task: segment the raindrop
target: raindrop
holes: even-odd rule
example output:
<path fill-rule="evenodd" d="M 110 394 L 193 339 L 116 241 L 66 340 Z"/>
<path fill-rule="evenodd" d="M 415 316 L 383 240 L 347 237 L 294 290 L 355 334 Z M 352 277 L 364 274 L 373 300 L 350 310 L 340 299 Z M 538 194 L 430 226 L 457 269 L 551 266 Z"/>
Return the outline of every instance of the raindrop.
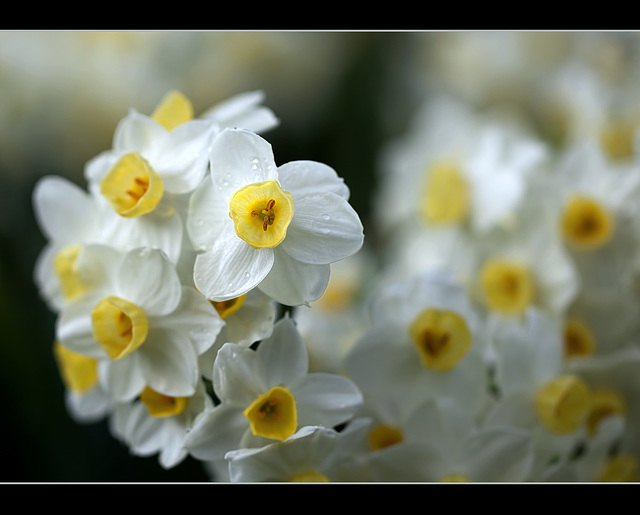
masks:
<path fill-rule="evenodd" d="M 320 217 L 324 220 L 327 221 L 331 219 L 331 216 L 327 214 L 324 214 Z"/>
<path fill-rule="evenodd" d="M 245 272 L 244 276 L 245 278 L 249 278 L 251 274 L 249 272 Z"/>

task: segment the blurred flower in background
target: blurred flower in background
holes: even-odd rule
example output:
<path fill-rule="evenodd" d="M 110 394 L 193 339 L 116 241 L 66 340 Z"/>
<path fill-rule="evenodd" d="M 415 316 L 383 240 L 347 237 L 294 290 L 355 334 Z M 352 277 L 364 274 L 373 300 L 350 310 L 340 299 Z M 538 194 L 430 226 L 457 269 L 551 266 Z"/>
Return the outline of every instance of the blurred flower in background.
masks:
<path fill-rule="evenodd" d="M 307 471 L 297 468 L 323 458 L 315 448 L 329 448 L 322 477 L 387 481 L 424 480 L 456 478 L 516 481 L 621 479 L 638 478 L 636 422 L 640 391 L 635 378 L 640 331 L 638 324 L 638 166 L 640 34 L 629 32 L 521 32 L 517 31 L 379 32 L 62 32 L 0 31 L 0 309 L 3 332 L 0 379 L 5 405 L 3 481 L 206 481 L 229 474 L 219 458 L 204 465 L 180 448 L 180 434 L 198 413 L 187 410 L 176 423 L 148 419 L 141 403 L 119 409 L 111 422 L 100 417 L 111 409 L 95 381 L 94 364 L 82 362 L 83 377 L 70 375 L 74 358 L 54 343 L 56 316 L 38 290 L 33 271 L 46 241 L 31 204 L 35 185 L 44 175 L 56 175 L 86 190 L 86 165 L 113 145 L 115 127 L 134 110 L 149 117 L 168 91 L 181 90 L 199 116 L 239 94 L 256 94 L 278 119 L 264 124 L 278 165 L 297 160 L 315 160 L 331 166 L 349 187 L 349 202 L 364 225 L 365 243 L 358 254 L 333 264 L 328 288 L 318 300 L 289 310 L 309 354 L 309 372 L 348 375 L 364 393 L 364 405 L 344 432 L 309 424 L 285 442 L 229 454 L 233 479 L 256 480 Z M 478 378 L 478 398 L 408 394 L 402 389 L 429 382 L 410 344 L 424 343 L 420 357 L 433 353 L 431 330 L 448 335 L 433 314 L 460 308 L 470 317 L 454 318 L 453 340 L 466 346 L 469 330 L 473 349 L 456 373 Z M 228 339 L 242 341 L 248 353 L 251 340 L 269 339 L 275 308 L 261 292 L 251 291 L 240 310 L 231 314 L 212 347 L 217 352 Z M 373 367 L 410 362 L 413 375 L 391 385 L 384 382 L 399 370 L 368 376 L 365 358 Z M 425 275 L 435 268 L 447 279 L 441 297 L 433 296 Z M 461 422 L 443 450 L 421 435 L 443 436 L 455 421 Z M 366 433 L 374 422 L 388 424 L 374 449 Z M 287 456 L 278 472 L 254 467 L 269 457 Z M 200 356 L 202 373 L 210 376 L 214 359 L 211 352 Z M 213 408 L 199 386 L 195 406 Z M 555 395 L 561 389 L 576 402 L 568 408 Z M 392 335 L 403 349 L 401 356 L 383 341 Z M 78 383 L 90 393 L 69 392 Z M 196 258 L 188 254 L 180 274 Z M 307 444 L 313 460 L 302 459 Z"/>

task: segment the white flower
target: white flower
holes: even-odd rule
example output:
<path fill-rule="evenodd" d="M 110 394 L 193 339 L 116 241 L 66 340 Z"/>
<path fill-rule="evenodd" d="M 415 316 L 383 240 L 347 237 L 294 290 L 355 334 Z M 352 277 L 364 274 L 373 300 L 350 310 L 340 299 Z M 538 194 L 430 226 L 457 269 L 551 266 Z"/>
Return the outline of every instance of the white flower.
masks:
<path fill-rule="evenodd" d="M 284 441 L 272 443 L 260 448 L 230 451 L 225 457 L 229 464 L 229 477 L 232 482 L 328 482 L 350 480 L 346 468 L 352 447 L 351 440 L 354 433 L 348 428 L 343 432 L 339 433 L 332 429 L 321 426 L 304 426 Z"/>
<path fill-rule="evenodd" d="M 256 133 L 262 133 L 277 126 L 279 121 L 272 111 L 273 110 L 259 104 L 265 99 L 263 91 L 253 91 L 235 95 L 229 99 L 215 105 L 200 115 L 201 118 L 214 120 L 221 128 L 233 127 L 237 127 L 249 130 Z"/>
<path fill-rule="evenodd" d="M 377 403 L 391 405 L 400 418 L 404 418 L 427 399 L 436 396 L 460 396 L 469 400 L 476 410 L 484 403 L 487 392 L 485 357 L 485 338 L 482 322 L 471 303 L 465 287 L 453 280 L 449 273 L 440 270 L 424 273 L 405 283 L 391 284 L 380 292 L 372 309 L 373 325 L 351 348 L 345 359 L 346 372 L 363 392 L 365 400 L 375 398 Z"/>
<path fill-rule="evenodd" d="M 285 440 L 301 427 L 307 425 L 319 425 L 330 428 L 347 421 L 360 406 L 362 399 L 357 387 L 348 379 L 342 376 L 323 373 L 308 373 L 308 356 L 304 345 L 293 321 L 287 316 L 275 324 L 272 335 L 258 344 L 257 350 L 232 343 L 225 344 L 220 350 L 215 361 L 213 375 L 213 389 L 220 402 L 216 407 L 201 414 L 194 423 L 185 442 L 185 446 L 197 459 L 214 460 L 222 458 L 226 452 L 245 447 L 259 447 L 277 440 Z"/>
<path fill-rule="evenodd" d="M 212 401 L 206 392 L 203 382 L 199 382 L 193 396 L 176 398 L 161 395 L 151 389 L 145 389 L 138 400 L 117 405 L 110 419 L 110 429 L 113 435 L 125 443 L 133 454 L 139 456 L 149 456 L 157 453 L 160 465 L 167 470 L 182 462 L 188 455 L 182 446 L 185 435 L 193 420 L 199 413 L 213 405 Z"/>
<path fill-rule="evenodd" d="M 143 248 L 131 251 L 122 256 L 114 251 L 99 286 L 65 305 L 57 321 L 56 333 L 60 342 L 75 352 L 99 359 L 99 377 L 103 386 L 115 400 L 125 401 L 135 398 L 146 385 L 163 394 L 175 396 L 188 396 L 193 394 L 199 379 L 197 358 L 211 346 L 223 323 L 210 303 L 193 288 L 182 286 L 173 265 L 161 251 Z"/>
<path fill-rule="evenodd" d="M 211 300 L 220 301 L 237 297 L 257 287 L 278 302 L 288 305 L 304 304 L 319 298 L 328 283 L 331 263 L 350 256 L 359 250 L 363 241 L 363 228 L 358 216 L 348 202 L 349 191 L 341 178 L 328 165 L 307 161 L 295 161 L 276 167 L 270 144 L 258 135 L 245 130 L 225 129 L 214 141 L 210 155 L 211 181 L 204 181 L 192 197 L 187 227 L 194 246 L 203 251 L 196 259 L 194 273 L 195 286 Z"/>

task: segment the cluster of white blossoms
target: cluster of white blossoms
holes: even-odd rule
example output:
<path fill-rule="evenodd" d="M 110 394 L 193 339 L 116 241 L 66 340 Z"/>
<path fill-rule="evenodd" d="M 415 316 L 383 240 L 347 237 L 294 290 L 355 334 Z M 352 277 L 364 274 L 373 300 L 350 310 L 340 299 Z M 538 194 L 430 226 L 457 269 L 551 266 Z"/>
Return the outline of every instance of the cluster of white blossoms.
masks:
<path fill-rule="evenodd" d="M 278 166 L 269 143 L 260 134 L 279 123 L 273 112 L 262 105 L 261 92 L 239 95 L 195 118 L 190 100 L 172 90 L 149 116 L 131 109 L 115 130 L 112 147 L 89 161 L 85 168 L 86 190 L 59 176 L 44 176 L 33 190 L 35 216 L 47 241 L 36 263 L 35 278 L 43 297 L 56 315 L 54 352 L 67 390 L 67 405 L 74 418 L 85 423 L 107 418 L 113 435 L 127 445 L 135 456 L 157 455 L 164 468 L 176 466 L 190 454 L 224 460 L 226 452 L 287 439 L 304 426 L 321 424 L 329 428 L 347 422 L 363 400 L 354 383 L 336 374 L 308 374 L 306 350 L 292 320 L 282 307 L 308 304 L 320 297 L 328 285 L 331 264 L 355 254 L 363 244 L 363 225 L 349 202 L 349 188 L 332 168 L 319 162 L 297 161 Z"/>
<path fill-rule="evenodd" d="M 149 117 L 132 110 L 117 127 L 112 148 L 86 164 L 87 192 L 61 178 L 44 177 L 34 191 L 34 208 L 48 242 L 37 264 L 36 278 L 44 298 L 58 315 L 55 347 L 71 413 L 79 422 L 108 418 L 112 434 L 139 456 L 157 455 L 163 468 L 175 467 L 188 456 L 200 460 L 214 481 L 464 482 L 633 481 L 640 480 L 640 281 L 640 152 L 623 161 L 613 158 L 589 135 L 558 149 L 517 125 L 446 97 L 432 97 L 406 133 L 382 149 L 372 215 L 375 249 L 364 242 L 362 223 L 349 202 L 349 189 L 330 166 L 308 160 L 276 165 L 270 144 L 259 134 L 278 123 L 258 94 L 241 95 L 195 119 L 187 99 L 172 92 Z"/>

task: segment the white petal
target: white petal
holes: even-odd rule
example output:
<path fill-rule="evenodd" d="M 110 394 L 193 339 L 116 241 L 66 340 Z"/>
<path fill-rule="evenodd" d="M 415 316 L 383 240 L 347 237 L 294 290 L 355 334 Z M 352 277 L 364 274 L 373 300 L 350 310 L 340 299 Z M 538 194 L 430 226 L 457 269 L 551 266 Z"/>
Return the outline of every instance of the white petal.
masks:
<path fill-rule="evenodd" d="M 159 418 L 150 416 L 145 405 L 141 403 L 136 403 L 132 411 L 136 413 L 136 423 L 132 425 L 128 434 L 129 444 L 133 453 L 140 456 L 148 456 L 154 454 L 163 447 L 165 438 L 163 428 L 165 421 Z"/>
<path fill-rule="evenodd" d="M 350 191 L 342 178 L 338 176 L 335 170 L 329 166 L 320 162 L 299 160 L 301 161 L 294 161 L 281 165 L 278 169 L 279 181 L 282 187 L 293 195 L 294 205 L 298 199 L 311 195 L 322 193 L 331 192 L 347 200 L 349 199 Z"/>
<path fill-rule="evenodd" d="M 278 178 L 277 169 L 271 146 L 267 141 L 252 132 L 240 129 L 224 129 L 215 139 L 211 147 L 210 158 L 211 175 L 214 187 L 221 190 L 227 198 L 238 189 L 248 184 L 270 180 Z"/>
<path fill-rule="evenodd" d="M 214 106 L 200 116 L 204 118 L 212 118 L 223 127 L 236 127 L 246 129 L 256 133 L 261 133 L 278 125 L 278 120 L 271 109 L 258 105 L 264 100 L 264 93 L 261 91 L 255 91 L 238 94 L 229 99 Z"/>
<path fill-rule="evenodd" d="M 283 250 L 278 247 L 274 251 L 275 257 L 273 266 L 270 272 L 258 286 L 264 293 L 279 303 L 290 306 L 296 306 L 305 304 L 315 301 L 324 293 L 330 278 L 330 265 L 326 264 L 319 265 L 303 263 L 294 259 Z"/>
<path fill-rule="evenodd" d="M 75 352 L 93 357 L 104 357 L 105 355 L 101 348 L 94 339 L 91 316 L 91 312 L 101 298 L 101 294 L 89 294 L 65 305 L 56 322 L 56 338 L 66 347 Z"/>
<path fill-rule="evenodd" d="M 184 447 L 191 455 L 198 459 L 207 461 L 212 460 L 222 459 L 227 452 L 237 448 L 243 433 L 248 426 L 248 421 L 240 409 L 221 404 L 211 410 L 205 411 L 198 416 L 185 438 Z"/>
<path fill-rule="evenodd" d="M 188 193 L 196 188 L 205 175 L 209 162 L 209 148 L 217 129 L 215 125 L 207 121 L 201 120 L 194 120 L 180 125 L 165 135 L 161 142 L 155 147 L 151 165 L 161 177 L 166 191 L 176 194 Z"/>
<path fill-rule="evenodd" d="M 198 369 L 197 356 L 187 336 L 182 331 L 166 328 L 160 329 L 154 328 L 149 333 L 147 339 L 138 350 L 141 372 L 147 385 L 159 393 L 172 396 L 191 396 L 195 391 L 198 379 Z"/>
<path fill-rule="evenodd" d="M 212 304 L 193 288 L 183 286 L 180 304 L 171 314 L 156 319 L 154 327 L 165 328 L 171 328 L 182 331 L 189 339 L 193 347 L 198 355 L 204 353 L 214 342 L 222 327 L 225 323 L 219 316 Z"/>
<path fill-rule="evenodd" d="M 216 301 L 226 300 L 237 297 L 249 291 L 255 287 L 262 281 L 272 268 L 274 259 L 274 253 L 272 249 L 253 249 L 233 233 L 233 227 L 223 233 L 209 250 L 197 256 L 194 265 L 194 282 L 198 290 L 209 299 Z"/>
<path fill-rule="evenodd" d="M 333 427 L 350 419 L 362 404 L 362 395 L 356 385 L 348 378 L 338 375 L 322 373 L 311 373 L 305 377 L 304 382 L 292 389 L 298 408 L 298 418 L 300 424 L 309 425 L 321 425 L 327 427 Z"/>
<path fill-rule="evenodd" d="M 94 210 L 90 197 L 78 186 L 63 177 L 47 176 L 39 180 L 33 190 L 33 204 L 35 217 L 39 226 L 47 238 L 61 243 L 73 242 L 84 239 L 84 235 L 90 231 L 90 224 Z"/>
<path fill-rule="evenodd" d="M 124 402 L 128 402 L 132 400 L 140 394 L 146 385 L 144 378 L 141 373 L 138 361 L 138 354 L 135 352 L 119 360 L 102 359 L 98 362 L 98 375 L 102 386 L 115 401 Z"/>
<path fill-rule="evenodd" d="M 224 344 L 218 352 L 213 369 L 213 387 L 216 394 L 223 402 L 245 408 L 259 396 L 268 390 L 268 385 L 264 376 L 260 373 L 261 369 L 259 357 L 253 349 L 229 342 Z"/>
<path fill-rule="evenodd" d="M 128 115 L 119 122 L 115 130 L 112 148 L 115 155 L 121 155 L 132 152 L 139 152 L 145 157 L 151 153 L 155 142 L 166 134 L 167 130 L 148 116 L 142 114 L 131 108 Z"/>
<path fill-rule="evenodd" d="M 288 228 L 286 237 L 281 246 L 290 256 L 299 261 L 312 264 L 330 264 L 355 254 L 362 246 L 364 237 L 362 224 L 355 210 L 341 197 L 332 193 L 322 193 L 303 197 L 296 202 L 294 216 Z"/>
<path fill-rule="evenodd" d="M 191 242 L 196 250 L 207 250 L 219 236 L 223 230 L 225 224 L 232 224 L 232 220 L 229 217 L 229 208 L 228 201 L 223 200 L 221 195 L 214 189 L 212 181 L 205 178 L 192 194 L 190 198 L 186 224 L 187 231 Z"/>
<path fill-rule="evenodd" d="M 157 316 L 169 314 L 176 308 L 181 299 L 182 287 L 178 275 L 174 266 L 163 252 L 155 249 L 141 248 L 127 253 L 120 266 L 117 278 L 117 285 L 118 293 L 125 299 L 143 308 L 147 316 Z"/>

